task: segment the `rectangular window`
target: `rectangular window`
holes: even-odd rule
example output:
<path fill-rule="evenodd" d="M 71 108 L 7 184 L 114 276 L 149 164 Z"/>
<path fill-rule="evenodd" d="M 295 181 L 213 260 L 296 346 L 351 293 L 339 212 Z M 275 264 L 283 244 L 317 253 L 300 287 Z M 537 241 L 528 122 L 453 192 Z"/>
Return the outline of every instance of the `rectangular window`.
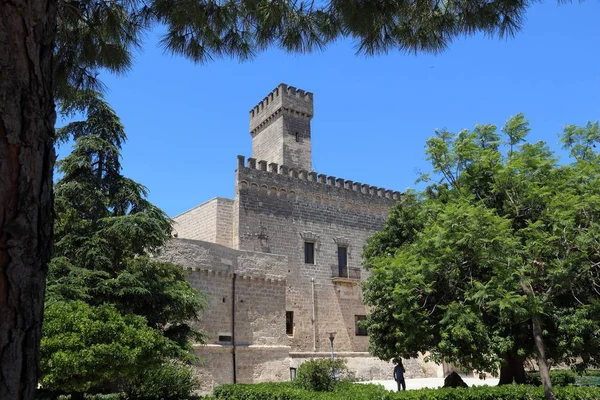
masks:
<path fill-rule="evenodd" d="M 338 262 L 339 276 L 342 277 L 348 277 L 347 260 L 347 247 L 338 246 Z"/>
<path fill-rule="evenodd" d="M 314 264 L 314 243 L 312 242 L 305 242 L 304 247 L 304 253 L 305 263 L 308 264 Z"/>
<path fill-rule="evenodd" d="M 219 335 L 218 341 L 221 342 L 231 342 L 232 340 L 232 339 L 231 335 Z"/>
<path fill-rule="evenodd" d="M 361 326 L 360 322 L 366 320 L 366 316 L 364 315 L 355 315 L 355 335 L 358 336 L 367 336 L 367 329 L 362 327 Z"/>
<path fill-rule="evenodd" d="M 293 315 L 293 311 L 286 311 L 286 334 L 289 335 L 293 335 L 294 327 Z"/>

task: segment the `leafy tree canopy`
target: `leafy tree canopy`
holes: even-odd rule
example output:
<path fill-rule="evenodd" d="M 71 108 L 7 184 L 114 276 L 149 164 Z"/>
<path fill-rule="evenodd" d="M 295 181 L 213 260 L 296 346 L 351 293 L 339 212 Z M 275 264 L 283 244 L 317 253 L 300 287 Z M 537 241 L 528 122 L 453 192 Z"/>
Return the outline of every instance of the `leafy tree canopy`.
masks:
<path fill-rule="evenodd" d="M 44 372 L 41 384 L 45 387 L 59 388 L 66 392 L 86 392 L 108 382 L 127 381 L 134 381 L 140 372 L 141 364 L 146 368 L 154 368 L 166 361 L 179 355 L 182 349 L 158 331 L 147 326 L 145 319 L 135 315 L 122 315 L 111 305 L 92 306 L 80 301 L 50 303 L 46 308 L 43 329 L 41 367 Z"/>
<path fill-rule="evenodd" d="M 432 175 L 421 177 L 430 184 L 423 192 L 407 192 L 391 211 L 383 230 L 370 238 L 364 250 L 365 264 L 372 271 L 364 289 L 365 302 L 373 309 L 367 321 L 373 353 L 383 359 L 415 356 L 420 352 L 428 352 L 433 360 L 454 362 L 465 367 L 493 373 L 501 366 L 501 382 L 523 381 L 523 361 L 543 350 L 550 363 L 568 362 L 582 368 L 600 365 L 600 196 L 600 156 L 596 148 L 600 141 L 599 123 L 588 123 L 585 127 L 566 126 L 561 141 L 570 152 L 571 164 L 559 164 L 557 156 L 542 142 L 527 142 L 528 122 L 521 113 L 507 121 L 500 134 L 494 125 L 481 125 L 455 134 L 441 130 L 427 142 L 426 154 L 433 168 Z M 534 342 L 536 325 L 540 328 L 541 347 Z"/>
<path fill-rule="evenodd" d="M 72 153 L 58 162 L 58 170 L 63 174 L 55 187 L 55 256 L 51 261 L 48 282 L 42 353 L 43 383 L 51 388 L 61 390 L 86 390 L 101 383 L 129 382 L 135 376 L 138 387 L 156 387 L 140 381 L 140 377 L 159 374 L 164 380 L 164 373 L 142 374 L 142 368 L 158 368 L 163 364 L 173 373 L 168 375 L 179 381 L 192 376 L 167 359 L 190 362 L 195 358 L 187 351 L 192 341 L 202 341 L 202 335 L 190 324 L 205 306 L 205 297 L 190 286 L 181 267 L 151 258 L 151 252 L 165 243 L 171 232 L 171 222 L 165 213 L 146 200 L 146 188 L 121 174 L 120 157 L 121 146 L 126 138 L 123 126 L 114 112 L 98 93 L 83 93 L 82 104 L 87 104 L 85 121 L 72 122 L 57 131 L 61 140 L 75 139 Z M 135 335 L 127 333 L 139 328 L 141 323 L 145 328 Z M 113 324 L 102 334 L 103 324 Z M 63 367 L 71 361 L 74 367 Z M 58 328 L 65 325 L 64 333 Z M 115 351 L 113 360 L 108 356 Z"/>
<path fill-rule="evenodd" d="M 356 0 L 310 1 L 306 0 L 177 0 L 127 0 L 109 1 L 87 0 L 60 0 L 59 4 L 58 27 L 55 54 L 55 94 L 67 111 L 77 102 L 77 91 L 83 89 L 102 90 L 102 84 L 96 76 L 101 68 L 120 74 L 132 66 L 132 50 L 140 46 L 145 32 L 157 25 L 164 26 L 165 32 L 161 41 L 162 46 L 170 52 L 183 55 L 198 63 L 224 56 L 232 56 L 245 61 L 271 45 L 292 52 L 304 52 L 322 48 L 342 36 L 355 39 L 358 53 L 374 54 L 396 49 L 411 52 L 438 52 L 444 50 L 456 37 L 477 32 L 483 32 L 502 37 L 512 35 L 522 27 L 525 12 L 531 3 L 526 1 L 492 0 L 469 0 L 415 1 L 381 0 L 372 1 Z"/>

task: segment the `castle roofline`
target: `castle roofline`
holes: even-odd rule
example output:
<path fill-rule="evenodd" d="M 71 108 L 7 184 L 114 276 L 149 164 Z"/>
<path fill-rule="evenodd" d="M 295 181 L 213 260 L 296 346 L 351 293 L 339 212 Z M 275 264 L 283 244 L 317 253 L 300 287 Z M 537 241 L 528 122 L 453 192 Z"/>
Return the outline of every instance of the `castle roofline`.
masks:
<path fill-rule="evenodd" d="M 396 201 L 401 198 L 401 192 L 391 190 L 354 181 L 318 173 L 314 171 L 293 168 L 275 163 L 269 163 L 264 160 L 257 160 L 253 158 L 248 158 L 247 164 L 244 156 L 238 154 L 238 170 L 245 168 L 266 172 L 271 174 L 284 176 L 289 178 L 307 182 L 312 182 L 323 185 L 347 190 L 353 192 L 367 196 Z"/>

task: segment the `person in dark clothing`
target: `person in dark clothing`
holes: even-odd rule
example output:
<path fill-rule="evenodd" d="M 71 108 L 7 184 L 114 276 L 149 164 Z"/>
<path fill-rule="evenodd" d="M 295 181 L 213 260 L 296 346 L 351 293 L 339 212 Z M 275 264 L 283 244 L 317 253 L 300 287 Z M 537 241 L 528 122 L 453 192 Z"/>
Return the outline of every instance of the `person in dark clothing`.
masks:
<path fill-rule="evenodd" d="M 395 360 L 396 365 L 393 373 L 394 379 L 397 383 L 398 387 L 399 392 L 402 385 L 402 390 L 406 390 L 406 385 L 404 376 L 405 370 L 404 368 L 401 360 Z"/>

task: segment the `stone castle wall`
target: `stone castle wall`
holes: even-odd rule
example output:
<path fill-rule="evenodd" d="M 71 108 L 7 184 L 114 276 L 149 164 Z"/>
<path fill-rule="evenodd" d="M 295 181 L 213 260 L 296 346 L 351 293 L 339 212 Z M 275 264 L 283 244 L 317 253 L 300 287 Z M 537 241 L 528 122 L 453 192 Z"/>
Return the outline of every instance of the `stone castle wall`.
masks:
<path fill-rule="evenodd" d="M 232 332 L 232 320 L 233 274 L 236 274 L 236 293 L 235 316 L 236 320 L 235 341 L 241 345 L 265 345 L 288 346 L 288 339 L 285 333 L 285 302 L 286 292 L 285 273 L 287 269 L 286 257 L 270 254 L 264 254 L 246 251 L 240 251 L 216 244 L 199 241 L 182 239 L 172 239 L 161 251 L 157 258 L 180 265 L 188 272 L 188 280 L 192 286 L 206 295 L 208 306 L 199 317 L 198 326 L 207 336 L 207 344 L 222 344 L 218 339 L 220 335 L 230 336 Z"/>
<path fill-rule="evenodd" d="M 288 255 L 288 269 L 286 277 L 286 311 L 294 312 L 294 335 L 289 338 L 292 351 L 326 351 L 329 347 L 328 332 L 336 332 L 335 346 L 338 351 L 355 352 L 366 352 L 368 344 L 368 336 L 356 336 L 355 317 L 368 314 L 363 304 L 360 283 L 368 275 L 361 265 L 361 252 L 367 237 L 382 228 L 388 211 L 398 197 L 399 193 L 305 171 L 298 171 L 272 163 L 267 166 L 266 162 L 249 159 L 247 165 L 241 157 L 238 162 L 236 195 L 234 212 L 239 218 L 237 235 L 240 249 Z M 340 277 L 338 267 L 338 246 L 348 247 L 348 276 Z M 304 241 L 313 241 L 315 245 L 315 264 L 304 264 Z M 312 320 L 313 301 L 316 314 L 315 327 Z"/>
<path fill-rule="evenodd" d="M 198 240 L 220 244 L 230 247 L 232 246 L 233 224 L 233 200 L 225 198 L 214 198 L 173 218 L 173 229 L 178 238 Z"/>
<path fill-rule="evenodd" d="M 207 337 L 207 345 L 194 345 L 194 353 L 200 357 L 201 361 L 196 369 L 201 384 L 200 393 L 210 393 L 215 386 L 233 382 L 233 359 L 234 347 L 230 341 L 220 341 L 218 337 L 235 335 L 236 382 L 247 383 L 289 379 L 289 340 L 285 332 L 285 310 L 287 261 L 285 256 L 236 250 L 213 243 L 184 239 L 172 239 L 156 257 L 180 265 L 188 272 L 188 280 L 193 287 L 206 295 L 207 306 L 195 324 Z M 233 283 L 235 273 L 235 329 L 233 325 Z"/>

